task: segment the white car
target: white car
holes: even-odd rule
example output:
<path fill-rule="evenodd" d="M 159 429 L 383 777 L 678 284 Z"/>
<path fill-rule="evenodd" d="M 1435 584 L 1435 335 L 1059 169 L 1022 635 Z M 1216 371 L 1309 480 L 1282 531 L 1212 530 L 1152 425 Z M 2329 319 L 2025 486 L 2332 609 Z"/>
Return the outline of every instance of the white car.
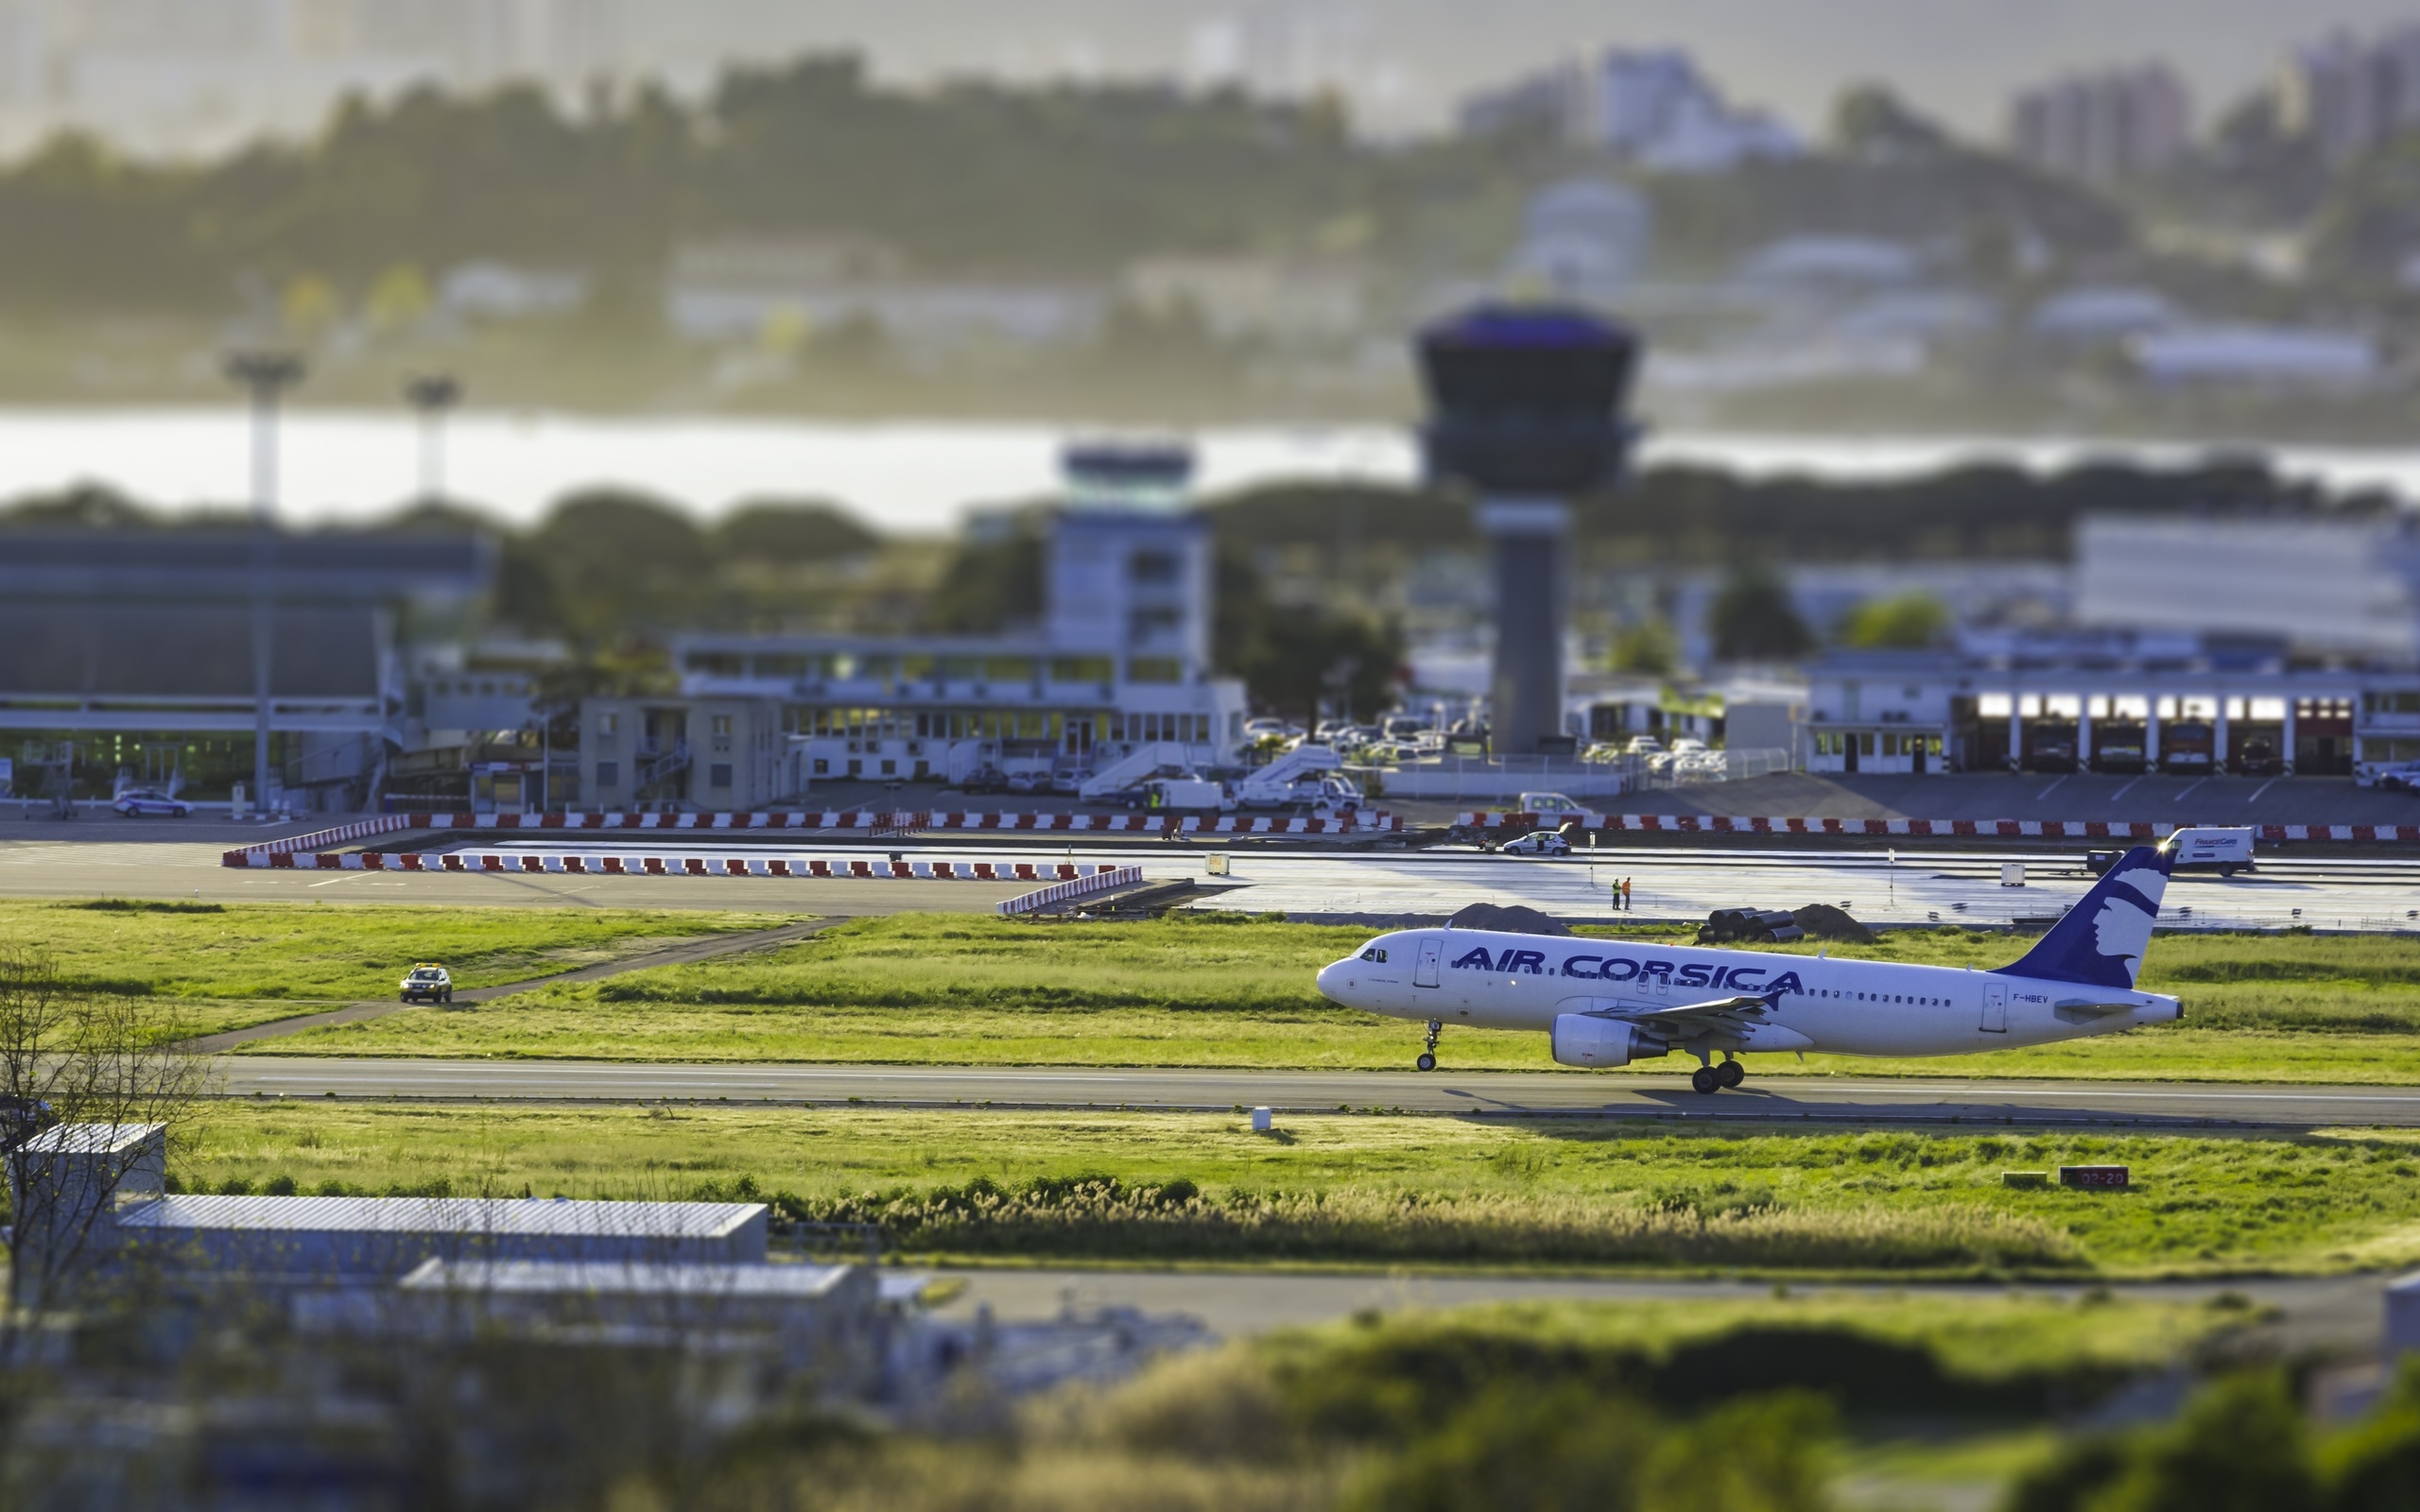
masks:
<path fill-rule="evenodd" d="M 186 817 L 192 814 L 191 805 L 159 791 L 150 789 L 129 789 L 117 795 L 112 806 L 122 817 L 163 816 Z"/>
<path fill-rule="evenodd" d="M 2420 791 L 2420 762 L 2394 762 L 2363 765 L 2357 772 L 2357 785 L 2380 787 L 2390 789 Z"/>
<path fill-rule="evenodd" d="M 1551 792 L 1526 792 L 1519 795 L 1516 812 L 1528 816 L 1537 827 L 1553 830 L 1574 822 L 1586 827 L 1603 823 L 1603 816 L 1565 794 Z"/>
<path fill-rule="evenodd" d="M 400 987 L 400 1001 L 407 1004 L 420 1001 L 450 1005 L 452 986 L 447 970 L 438 963 L 417 963 L 402 980 Z"/>
<path fill-rule="evenodd" d="M 1558 832 L 1550 830 L 1537 830 L 1508 841 L 1500 847 L 1501 853 L 1530 856 L 1560 856 L 1571 854 L 1572 848 L 1567 838 Z"/>

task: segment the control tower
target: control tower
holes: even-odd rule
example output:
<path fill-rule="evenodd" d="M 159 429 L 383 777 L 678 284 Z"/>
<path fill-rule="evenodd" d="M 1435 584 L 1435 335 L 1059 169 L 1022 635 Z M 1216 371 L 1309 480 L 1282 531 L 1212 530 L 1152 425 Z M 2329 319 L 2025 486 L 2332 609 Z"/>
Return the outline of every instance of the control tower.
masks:
<path fill-rule="evenodd" d="M 1214 554 L 1209 523 L 1194 506 L 1194 450 L 1183 442 L 1087 441 L 1067 445 L 1062 455 L 1065 499 L 1052 528 L 1046 566 L 1047 638 L 1058 647 L 1124 653 L 1132 666 L 1137 658 L 1167 681 L 1190 680 L 1206 673 L 1211 653 Z M 1177 677 L 1165 677 L 1168 661 L 1181 670 Z"/>
<path fill-rule="evenodd" d="M 1621 477 L 1639 429 L 1624 414 L 1640 348 L 1633 333 L 1596 315 L 1565 306 L 1481 306 L 1448 317 L 1422 331 L 1417 346 L 1432 414 L 1422 434 L 1425 466 L 1430 483 L 1460 487 L 1475 495 L 1478 524 L 1490 542 L 1497 624 L 1492 679 L 1492 747 L 1496 754 L 1522 755 L 1570 751 L 1562 718 L 1573 496 L 1605 488 Z"/>

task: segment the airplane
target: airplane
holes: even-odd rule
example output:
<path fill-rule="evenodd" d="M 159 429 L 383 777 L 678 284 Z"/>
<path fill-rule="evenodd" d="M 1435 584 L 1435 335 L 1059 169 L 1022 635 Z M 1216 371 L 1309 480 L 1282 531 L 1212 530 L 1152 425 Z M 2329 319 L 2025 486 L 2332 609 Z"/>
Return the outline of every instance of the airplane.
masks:
<path fill-rule="evenodd" d="M 1438 1040 L 1445 1024 L 1547 1032 L 1558 1064 L 1610 1070 L 1680 1050 L 1700 1061 L 1690 1084 L 1703 1095 L 1741 1085 L 1740 1053 L 1785 1051 L 1897 1057 L 1943 1056 L 2034 1045 L 2182 1020 L 2178 999 L 2135 989 L 2139 970 L 2176 856 L 2165 846 L 2131 849 L 2024 956 L 2009 966 L 1981 970 L 1581 938 L 1434 928 L 1389 933 L 1317 973 L 1318 991 L 1340 1005 L 1426 1023 L 1426 1047 L 1415 1063 L 1422 1072 L 1435 1070 Z"/>

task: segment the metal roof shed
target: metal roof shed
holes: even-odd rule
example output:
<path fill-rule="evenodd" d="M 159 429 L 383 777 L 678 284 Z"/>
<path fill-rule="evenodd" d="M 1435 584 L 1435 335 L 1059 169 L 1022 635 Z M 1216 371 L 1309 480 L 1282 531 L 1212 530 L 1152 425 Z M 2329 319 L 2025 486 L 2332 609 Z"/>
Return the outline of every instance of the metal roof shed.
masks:
<path fill-rule="evenodd" d="M 338 1283 L 392 1281 L 432 1260 L 605 1262 L 622 1264 L 700 1263 L 717 1265 L 762 1263 L 766 1258 L 768 1209 L 757 1203 L 574 1201 L 566 1199 L 167 1195 L 118 1214 L 121 1236 L 172 1267 L 242 1273 L 264 1281 Z"/>

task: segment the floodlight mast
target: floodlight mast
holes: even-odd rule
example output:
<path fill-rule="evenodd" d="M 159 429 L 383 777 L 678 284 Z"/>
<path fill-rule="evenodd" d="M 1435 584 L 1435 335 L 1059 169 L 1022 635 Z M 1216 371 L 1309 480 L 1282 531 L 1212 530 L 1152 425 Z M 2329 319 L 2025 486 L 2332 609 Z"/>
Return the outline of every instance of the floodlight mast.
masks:
<path fill-rule="evenodd" d="M 450 374 L 436 373 L 415 376 L 404 385 L 404 396 L 418 413 L 421 421 L 420 495 L 423 504 L 434 504 L 443 499 L 445 488 L 443 449 L 445 415 L 461 401 L 462 385 Z"/>
<path fill-rule="evenodd" d="M 1467 490 L 1475 497 L 1477 523 L 1490 542 L 1496 628 L 1491 681 L 1491 748 L 1495 755 L 1569 754 L 1578 742 L 1565 729 L 1564 708 L 1573 498 L 1613 488 L 1623 476 L 1641 428 L 1624 414 L 1640 346 L 1633 332 L 1590 312 L 1564 305 L 1481 305 L 1444 318 L 1421 332 L 1418 349 L 1432 413 L 1421 435 L 1428 481 Z"/>
<path fill-rule="evenodd" d="M 300 359 L 285 352 L 255 352 L 232 354 L 224 364 L 227 377 L 250 389 L 253 421 L 252 489 L 253 559 L 252 625 L 255 702 L 254 805 L 266 814 L 268 792 L 278 469 L 276 428 L 281 392 L 302 381 L 305 369 Z"/>

